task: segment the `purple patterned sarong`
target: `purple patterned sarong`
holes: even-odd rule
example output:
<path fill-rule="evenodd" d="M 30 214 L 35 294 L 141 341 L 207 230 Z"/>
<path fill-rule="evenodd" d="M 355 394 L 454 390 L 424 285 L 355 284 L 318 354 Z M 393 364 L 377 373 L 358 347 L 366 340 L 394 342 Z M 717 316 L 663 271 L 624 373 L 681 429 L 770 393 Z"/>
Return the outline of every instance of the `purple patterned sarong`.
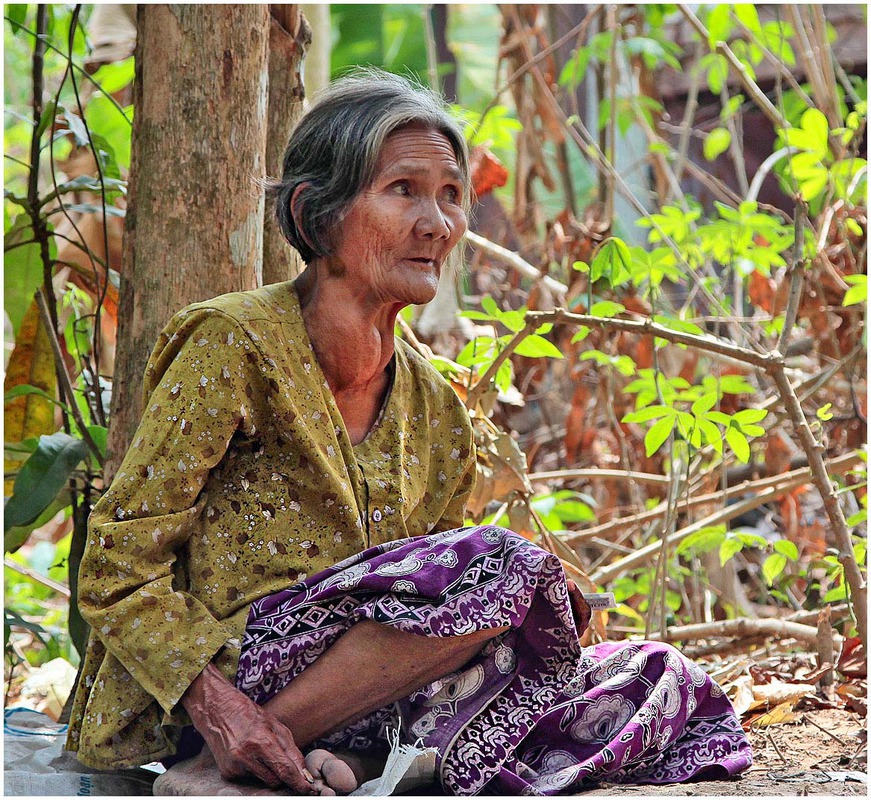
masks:
<path fill-rule="evenodd" d="M 601 783 L 662 783 L 725 778 L 751 766 L 751 748 L 727 697 L 703 671 L 671 646 L 657 643 L 605 643 L 582 649 L 570 608 L 565 576 L 559 558 L 504 528 L 481 526 L 388 543 L 369 549 L 291 587 L 254 603 L 247 622 L 236 685 L 258 703 L 265 703 L 326 650 L 352 625 L 367 618 L 413 634 L 442 637 L 507 626 L 511 629 L 489 641 L 481 652 L 460 670 L 320 741 L 317 746 L 349 748 L 356 751 L 383 750 L 389 728 L 400 728 L 400 740 L 438 749 L 436 775 L 445 791 L 454 794 L 563 794 Z"/>

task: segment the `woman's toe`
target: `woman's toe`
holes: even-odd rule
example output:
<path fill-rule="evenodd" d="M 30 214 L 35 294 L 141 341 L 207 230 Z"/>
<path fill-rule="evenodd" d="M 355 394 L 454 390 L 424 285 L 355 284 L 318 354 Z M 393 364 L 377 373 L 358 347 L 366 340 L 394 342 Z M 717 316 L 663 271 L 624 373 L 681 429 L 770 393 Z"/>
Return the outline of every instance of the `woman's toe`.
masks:
<path fill-rule="evenodd" d="M 315 779 L 312 788 L 322 796 L 333 796 L 339 794 L 347 794 L 357 788 L 358 782 L 350 766 L 335 755 L 326 750 L 318 749 L 310 752 L 305 758 L 306 767 Z"/>

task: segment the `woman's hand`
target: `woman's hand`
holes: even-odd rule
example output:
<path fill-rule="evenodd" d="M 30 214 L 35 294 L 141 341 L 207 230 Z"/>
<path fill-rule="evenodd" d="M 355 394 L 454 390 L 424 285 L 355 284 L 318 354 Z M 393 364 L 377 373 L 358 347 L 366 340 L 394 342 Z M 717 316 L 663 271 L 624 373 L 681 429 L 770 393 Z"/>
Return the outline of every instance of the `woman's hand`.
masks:
<path fill-rule="evenodd" d="M 254 776 L 271 788 L 286 786 L 300 794 L 313 794 L 312 779 L 305 765 L 303 755 L 297 746 L 289 729 L 263 708 L 257 705 L 232 685 L 211 662 L 188 688 L 181 701 L 191 718 L 197 731 L 203 736 L 217 764 L 222 777 L 230 781 Z"/>

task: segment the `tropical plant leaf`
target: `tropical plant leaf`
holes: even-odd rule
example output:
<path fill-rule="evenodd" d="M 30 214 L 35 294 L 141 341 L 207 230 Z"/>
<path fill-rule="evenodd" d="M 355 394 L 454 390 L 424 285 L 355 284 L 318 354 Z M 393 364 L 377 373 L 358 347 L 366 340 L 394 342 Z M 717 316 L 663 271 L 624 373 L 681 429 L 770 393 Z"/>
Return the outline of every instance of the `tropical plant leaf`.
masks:
<path fill-rule="evenodd" d="M 24 464 L 16 477 L 12 495 L 6 503 L 4 511 L 4 532 L 15 526 L 23 526 L 33 522 L 44 512 L 64 487 L 74 469 L 90 453 L 84 442 L 63 432 L 58 432 L 48 436 L 41 436 L 36 450 Z"/>
<path fill-rule="evenodd" d="M 15 397 L 4 406 L 4 441 L 13 443 L 55 432 L 54 404 L 49 398 L 56 394 L 56 375 L 54 367 L 54 359 L 48 335 L 42 323 L 36 302 L 32 301 L 18 331 L 5 378 L 4 391 L 8 394 L 17 387 L 30 386 L 46 394 L 32 392 Z M 7 473 L 16 471 L 21 463 L 7 458 L 5 462 L 5 469 Z M 7 480 L 4 495 L 8 496 L 12 488 Z"/>

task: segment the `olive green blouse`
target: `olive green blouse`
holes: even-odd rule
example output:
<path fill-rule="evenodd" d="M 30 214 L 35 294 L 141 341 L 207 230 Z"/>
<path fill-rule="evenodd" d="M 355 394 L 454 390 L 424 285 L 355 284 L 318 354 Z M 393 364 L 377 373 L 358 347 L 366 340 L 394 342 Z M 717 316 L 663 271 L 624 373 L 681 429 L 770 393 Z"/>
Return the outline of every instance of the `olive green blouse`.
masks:
<path fill-rule="evenodd" d="M 458 397 L 434 368 L 400 339 L 396 343 L 392 385 L 378 421 L 362 443 L 353 446 L 309 341 L 293 282 L 223 296 L 181 310 L 160 335 L 145 373 L 146 406 L 133 442 L 113 482 L 93 510 L 79 581 L 79 605 L 92 630 L 75 699 L 67 744 L 85 764 L 101 769 L 141 765 L 174 753 L 181 726 L 190 722 L 178 700 L 210 659 L 233 680 L 250 603 L 367 548 L 390 540 L 460 527 L 476 471 L 471 423 Z"/>

